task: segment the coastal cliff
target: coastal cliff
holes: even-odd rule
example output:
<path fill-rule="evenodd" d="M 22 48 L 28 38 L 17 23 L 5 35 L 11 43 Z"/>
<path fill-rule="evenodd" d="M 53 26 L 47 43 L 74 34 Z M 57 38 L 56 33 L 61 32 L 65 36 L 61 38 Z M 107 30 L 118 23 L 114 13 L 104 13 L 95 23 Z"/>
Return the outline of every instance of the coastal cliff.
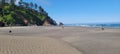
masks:
<path fill-rule="evenodd" d="M 41 6 L 38 6 L 38 5 L 31 2 L 31 3 L 24 2 L 21 0 L 19 2 L 16 6 L 15 1 L 16 0 L 12 1 L 14 0 L 10 0 L 10 2 L 6 0 L 1 0 L 0 3 L 0 23 L 1 21 L 0 26 L 4 26 L 2 27 L 7 26 L 30 26 L 35 25 L 39 26 L 46 25 L 57 25 L 57 24 L 48 14 Z"/>

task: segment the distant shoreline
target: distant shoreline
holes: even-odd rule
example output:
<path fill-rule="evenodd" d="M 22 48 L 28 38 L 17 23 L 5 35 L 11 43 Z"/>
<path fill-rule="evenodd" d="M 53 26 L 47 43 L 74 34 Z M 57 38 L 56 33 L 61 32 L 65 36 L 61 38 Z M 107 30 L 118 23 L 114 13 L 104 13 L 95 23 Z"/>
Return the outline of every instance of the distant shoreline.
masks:
<path fill-rule="evenodd" d="M 101 27 L 106 28 L 120 28 L 120 23 L 112 24 L 113 23 L 108 24 L 110 23 L 106 24 L 66 24 L 63 26 L 76 26 L 80 27 L 78 26 L 83 27 L 88 27 L 99 28 L 103 28 Z"/>
<path fill-rule="evenodd" d="M 7 29 L 12 28 L 10 29 L 17 28 L 32 28 L 30 27 L 35 28 L 36 28 L 40 27 L 38 28 L 43 27 L 41 28 L 48 27 L 61 27 L 62 29 L 62 26 L 12 26 L 8 27 L 0 27 L 1 30 L 2 28 L 5 29 L 9 28 Z M 69 27 L 75 27 L 88 28 L 99 28 L 112 29 L 120 29 L 120 28 L 110 27 L 93 27 L 81 26 L 65 26 L 64 24 L 64 28 Z"/>
<path fill-rule="evenodd" d="M 103 24 L 103 23 L 100 24 L 99 22 L 98 24 L 79 24 L 79 23 L 78 24 L 76 23 L 76 24 L 64 24 L 64 27 L 119 28 L 120 29 L 120 23 L 105 23 Z M 51 27 L 52 25 L 49 26 L 8 26 L 8 27 Z M 60 27 L 59 25 L 56 25 L 55 27 Z M 4 28 L 4 27 L 0 27 L 0 28 Z M 54 26 L 53 27 L 54 27 Z"/>

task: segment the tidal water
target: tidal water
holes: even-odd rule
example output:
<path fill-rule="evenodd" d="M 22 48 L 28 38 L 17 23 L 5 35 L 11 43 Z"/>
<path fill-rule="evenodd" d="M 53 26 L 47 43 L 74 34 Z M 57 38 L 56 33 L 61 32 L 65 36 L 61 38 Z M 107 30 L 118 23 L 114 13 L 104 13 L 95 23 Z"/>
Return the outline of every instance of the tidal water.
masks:
<path fill-rule="evenodd" d="M 90 23 L 92 24 L 88 23 L 89 24 L 85 23 L 87 24 L 78 23 L 76 24 L 66 24 L 63 26 L 75 26 L 88 27 L 98 27 L 111 28 L 120 28 L 120 23 Z"/>

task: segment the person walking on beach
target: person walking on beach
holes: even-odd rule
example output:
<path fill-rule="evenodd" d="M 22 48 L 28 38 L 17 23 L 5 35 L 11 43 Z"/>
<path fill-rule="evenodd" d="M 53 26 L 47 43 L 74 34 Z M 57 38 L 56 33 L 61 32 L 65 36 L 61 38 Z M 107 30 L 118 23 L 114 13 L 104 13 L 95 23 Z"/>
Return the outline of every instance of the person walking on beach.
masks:
<path fill-rule="evenodd" d="M 104 30 L 103 26 L 101 29 L 102 30 Z"/>
<path fill-rule="evenodd" d="M 102 24 L 101 30 L 104 30 L 104 28 Z"/>

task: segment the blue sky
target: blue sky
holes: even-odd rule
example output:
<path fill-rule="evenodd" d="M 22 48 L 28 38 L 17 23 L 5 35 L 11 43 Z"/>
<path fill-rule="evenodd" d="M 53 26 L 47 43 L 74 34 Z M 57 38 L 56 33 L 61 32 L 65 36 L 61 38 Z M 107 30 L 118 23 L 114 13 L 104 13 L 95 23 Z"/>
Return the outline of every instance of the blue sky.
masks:
<path fill-rule="evenodd" d="M 24 1 L 36 3 L 39 5 L 40 5 L 50 14 L 48 15 L 52 17 L 50 18 L 52 18 L 57 22 L 62 22 L 67 24 L 74 23 L 110 23 L 114 22 L 112 23 L 120 22 L 120 0 L 24 0 Z"/>

